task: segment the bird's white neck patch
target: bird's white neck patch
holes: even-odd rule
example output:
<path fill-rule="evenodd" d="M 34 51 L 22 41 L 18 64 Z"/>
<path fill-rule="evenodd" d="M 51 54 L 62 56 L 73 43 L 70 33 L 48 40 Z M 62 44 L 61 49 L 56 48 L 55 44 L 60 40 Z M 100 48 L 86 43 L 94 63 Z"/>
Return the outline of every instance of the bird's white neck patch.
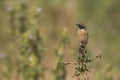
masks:
<path fill-rule="evenodd" d="M 85 29 L 80 29 L 80 31 L 85 31 Z"/>

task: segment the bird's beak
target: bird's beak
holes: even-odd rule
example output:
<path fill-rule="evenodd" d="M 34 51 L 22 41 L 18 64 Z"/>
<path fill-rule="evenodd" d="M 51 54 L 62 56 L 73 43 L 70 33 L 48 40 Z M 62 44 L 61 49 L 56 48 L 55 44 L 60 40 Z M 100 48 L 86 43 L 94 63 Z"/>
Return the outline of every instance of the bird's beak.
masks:
<path fill-rule="evenodd" d="M 78 26 L 80 24 L 75 24 Z"/>
<path fill-rule="evenodd" d="M 80 29 L 79 26 L 81 24 L 76 24 L 77 28 Z"/>

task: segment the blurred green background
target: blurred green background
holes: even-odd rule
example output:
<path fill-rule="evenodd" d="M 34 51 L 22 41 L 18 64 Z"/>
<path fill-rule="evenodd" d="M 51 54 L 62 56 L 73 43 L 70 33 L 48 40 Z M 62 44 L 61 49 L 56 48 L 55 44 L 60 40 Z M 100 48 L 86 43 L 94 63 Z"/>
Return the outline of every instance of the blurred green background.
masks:
<path fill-rule="evenodd" d="M 14 45 L 17 43 L 13 41 L 12 37 L 17 35 L 18 33 L 17 29 L 19 28 L 18 18 L 21 14 L 21 3 L 25 3 L 26 7 L 23 12 L 25 13 L 22 13 L 26 16 L 29 21 L 28 28 L 30 23 L 31 24 L 35 24 L 36 27 L 38 25 L 39 32 L 46 47 L 47 51 L 47 53 L 42 63 L 46 66 L 50 68 L 51 68 L 54 62 L 54 57 L 53 50 L 58 43 L 60 39 L 60 35 L 64 28 L 67 28 L 68 34 L 68 36 L 73 47 L 76 51 L 77 52 L 78 47 L 77 36 L 77 32 L 76 23 L 82 23 L 86 25 L 89 33 L 89 40 L 87 48 L 88 48 L 88 52 L 91 56 L 95 56 L 99 54 L 103 54 L 101 60 L 95 61 L 91 64 L 92 69 L 90 73 L 89 72 L 91 80 L 119 80 L 120 78 L 120 51 L 119 53 L 120 45 L 120 8 L 119 10 L 120 5 L 120 1 L 118 0 L 66 0 L 0 0 L 0 60 L 1 58 L 0 67 L 0 80 L 4 80 L 2 73 L 2 71 L 6 71 L 4 69 L 6 66 L 10 66 L 9 69 L 14 71 L 9 73 L 13 76 L 6 80 L 16 80 L 15 78 L 16 74 L 13 69 L 17 67 L 16 65 L 11 65 L 16 62 L 17 55 L 15 54 L 19 53 L 18 48 Z M 74 68 L 72 65 L 68 65 L 70 66 L 67 66 L 67 80 L 75 80 L 72 76 L 74 72 Z M 69 54 L 69 49 L 65 49 L 65 54 L 64 61 L 74 61 L 73 57 Z M 45 75 L 47 80 L 51 77 L 50 71 L 46 71 Z M 36 24 L 34 18 L 32 16 L 36 14 L 40 16 L 36 16 L 37 18 L 37 25 Z M 14 13 L 13 11 L 13 15 L 11 15 L 11 10 L 15 10 L 16 12 L 14 17 Z M 14 24 L 11 21 L 11 19 L 15 20 Z M 19 37 L 15 37 L 16 40 Z M 7 57 L 7 59 L 3 58 Z M 8 69 L 6 70 L 8 73 Z M 7 64 L 5 63 L 8 62 Z"/>

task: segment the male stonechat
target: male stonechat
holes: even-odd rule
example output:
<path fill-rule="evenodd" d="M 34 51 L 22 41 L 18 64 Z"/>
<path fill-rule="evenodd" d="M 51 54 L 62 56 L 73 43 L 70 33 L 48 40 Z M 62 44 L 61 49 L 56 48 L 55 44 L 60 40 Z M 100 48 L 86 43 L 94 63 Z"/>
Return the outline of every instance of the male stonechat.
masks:
<path fill-rule="evenodd" d="M 80 42 L 80 46 L 82 49 L 86 49 L 85 48 L 88 42 L 88 37 L 89 39 L 88 33 L 86 29 L 86 26 L 83 24 L 76 24 L 78 28 L 78 38 Z"/>

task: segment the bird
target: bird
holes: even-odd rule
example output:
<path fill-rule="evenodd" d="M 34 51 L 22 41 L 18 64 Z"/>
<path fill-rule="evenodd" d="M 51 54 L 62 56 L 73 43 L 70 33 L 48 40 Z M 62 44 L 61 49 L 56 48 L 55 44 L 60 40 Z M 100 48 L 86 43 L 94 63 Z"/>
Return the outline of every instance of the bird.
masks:
<path fill-rule="evenodd" d="M 86 46 L 88 42 L 88 38 L 89 38 L 88 32 L 85 25 L 83 24 L 76 24 L 78 28 L 78 33 L 77 31 L 78 35 L 78 39 L 80 44 L 78 45 L 80 45 L 79 50 L 80 52 L 84 51 Z"/>

